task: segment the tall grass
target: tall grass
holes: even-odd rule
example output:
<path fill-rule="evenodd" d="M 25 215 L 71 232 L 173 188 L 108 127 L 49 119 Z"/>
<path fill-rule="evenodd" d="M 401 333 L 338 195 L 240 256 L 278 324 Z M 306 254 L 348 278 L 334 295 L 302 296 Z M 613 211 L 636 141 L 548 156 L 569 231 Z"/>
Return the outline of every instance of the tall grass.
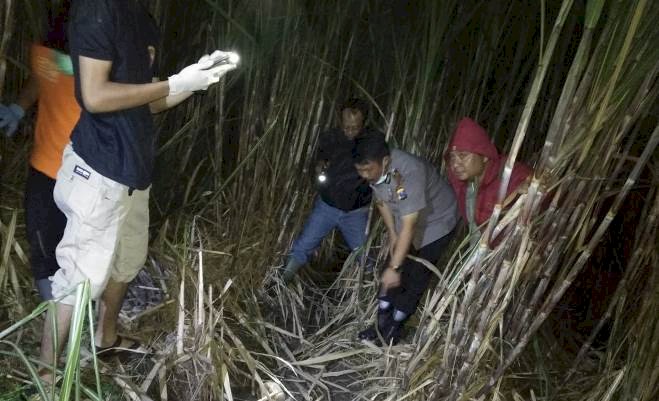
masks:
<path fill-rule="evenodd" d="M 43 363 L 26 354 L 22 349 L 20 341 L 20 332 L 35 319 L 39 325 L 39 316 L 48 310 L 53 318 L 52 331 L 55 345 L 64 339 L 57 339 L 57 329 L 54 314 L 55 303 L 51 301 L 42 303 L 27 316 L 0 332 L 0 344 L 11 351 L 2 352 L 6 357 L 18 359 L 23 365 L 42 400 L 67 400 L 73 395 L 74 399 L 80 399 L 80 394 L 84 393 L 89 400 L 102 400 L 103 396 L 100 384 L 99 368 L 98 363 L 94 355 L 94 320 L 93 315 L 94 311 L 90 295 L 89 283 L 85 282 L 76 288 L 75 301 L 71 322 L 71 328 L 66 349 L 66 364 L 63 371 L 54 366 L 43 366 Z M 84 336 L 84 326 L 87 321 L 92 357 L 92 364 L 95 374 L 96 384 L 96 390 L 86 387 L 80 380 L 81 358 L 81 342 Z M 43 368 L 53 372 L 53 380 L 57 377 L 57 386 L 46 386 L 39 377 L 39 373 Z M 14 334 L 19 331 L 18 337 Z"/>
<path fill-rule="evenodd" d="M 656 253 L 651 242 L 656 237 L 657 191 L 647 191 L 643 222 L 633 242 L 634 252 L 604 318 L 576 356 L 561 349 L 544 322 L 590 257 L 630 190 L 656 184 L 656 118 L 651 115 L 657 96 L 657 3 L 640 0 L 629 2 L 586 1 L 540 2 L 423 1 L 407 5 L 377 2 L 260 2 L 204 0 L 190 3 L 158 1 L 149 3 L 162 28 L 164 49 L 159 56 L 160 75 L 166 76 L 213 48 L 235 49 L 242 55 L 242 66 L 216 87 L 158 118 L 160 141 L 152 207 L 152 254 L 174 275 L 169 285 L 175 301 L 147 314 L 142 327 L 158 325 L 164 334 L 150 368 L 133 394 L 163 399 L 236 399 L 250 392 L 264 398 L 269 380 L 283 385 L 296 399 L 566 399 L 652 399 L 656 392 L 657 329 L 649 317 L 657 305 Z M 355 334 L 375 316 L 376 281 L 362 270 L 360 254 L 349 255 L 339 272 L 330 272 L 337 252 L 325 245 L 313 265 L 288 289 L 277 280 L 276 271 L 313 198 L 310 164 L 319 132 L 337 123 L 336 105 L 353 94 L 373 102 L 371 123 L 386 132 L 392 143 L 441 165 L 444 148 L 456 120 L 465 114 L 478 118 L 509 155 L 504 182 L 515 159 L 535 163 L 535 175 L 527 193 L 505 212 L 498 206 L 478 249 L 455 243 L 455 255 L 434 270 L 438 278 L 412 323 L 419 328 L 400 346 L 382 349 L 354 342 Z M 3 284 L 1 291 L 15 299 L 29 287 L 19 234 L 4 239 L 2 272 L 15 271 L 16 285 Z M 3 170 L 3 193 L 10 187 L 0 219 L 12 234 L 20 231 L 19 181 Z M 0 140 L 4 166 L 21 166 L 26 142 Z M 376 271 L 386 256 L 379 222 L 374 218 L 366 252 L 377 259 Z M 14 48 L 16 63 L 10 63 L 7 93 L 15 93 L 25 54 Z M 614 325 L 603 352 L 593 352 L 594 337 L 608 321 Z M 510 233 L 495 251 L 484 245 L 501 230 Z M 630 299 L 635 293 L 648 294 L 636 303 Z M 13 309 L 8 315 L 15 321 L 22 315 Z M 23 26 L 15 37 L 28 36 Z M 545 348 L 556 354 L 548 359 Z"/>

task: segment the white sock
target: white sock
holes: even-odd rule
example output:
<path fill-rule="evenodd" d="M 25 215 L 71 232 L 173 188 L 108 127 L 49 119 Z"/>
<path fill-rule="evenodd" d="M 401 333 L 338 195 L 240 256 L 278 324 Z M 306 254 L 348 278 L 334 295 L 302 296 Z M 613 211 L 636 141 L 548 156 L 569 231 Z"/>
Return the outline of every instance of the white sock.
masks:
<path fill-rule="evenodd" d="M 395 310 L 394 313 L 394 319 L 396 322 L 400 322 L 404 320 L 408 315 L 408 314 L 404 312 L 399 310 Z"/>

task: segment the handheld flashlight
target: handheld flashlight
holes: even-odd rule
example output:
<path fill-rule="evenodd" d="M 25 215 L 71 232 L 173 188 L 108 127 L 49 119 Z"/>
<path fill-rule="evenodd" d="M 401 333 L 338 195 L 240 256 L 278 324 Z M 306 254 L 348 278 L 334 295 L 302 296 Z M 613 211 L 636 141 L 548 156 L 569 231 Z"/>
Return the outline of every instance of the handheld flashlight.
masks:
<path fill-rule="evenodd" d="M 318 182 L 322 184 L 326 182 L 327 180 L 327 176 L 325 170 L 323 170 L 318 174 L 317 178 Z"/>
<path fill-rule="evenodd" d="M 327 174 L 327 170 L 329 166 L 329 162 L 328 160 L 324 160 L 319 162 L 316 168 L 316 172 L 318 173 L 317 178 L 318 183 L 320 184 L 324 184 L 327 182 L 328 178 Z"/>
<path fill-rule="evenodd" d="M 211 69 L 220 65 L 227 64 L 236 64 L 240 61 L 240 57 L 237 53 L 233 52 L 222 52 L 216 56 L 211 58 L 213 64 L 206 69 Z"/>

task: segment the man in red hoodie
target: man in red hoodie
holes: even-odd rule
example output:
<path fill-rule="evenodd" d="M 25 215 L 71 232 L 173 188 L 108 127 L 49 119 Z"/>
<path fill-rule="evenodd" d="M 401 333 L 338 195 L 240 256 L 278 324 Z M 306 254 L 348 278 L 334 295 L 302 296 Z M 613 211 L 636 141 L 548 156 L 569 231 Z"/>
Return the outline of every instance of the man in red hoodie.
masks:
<path fill-rule="evenodd" d="M 484 128 L 470 118 L 463 118 L 458 123 L 448 147 L 446 154 L 448 179 L 455 192 L 460 213 L 464 221 L 468 223 L 473 245 L 480 236 L 479 227 L 488 220 L 497 201 L 498 192 L 501 184 L 501 173 L 505 165 L 506 155 L 500 154 L 490 139 Z M 525 164 L 516 161 L 512 172 L 506 193 L 506 199 L 516 192 L 531 176 L 532 170 Z"/>

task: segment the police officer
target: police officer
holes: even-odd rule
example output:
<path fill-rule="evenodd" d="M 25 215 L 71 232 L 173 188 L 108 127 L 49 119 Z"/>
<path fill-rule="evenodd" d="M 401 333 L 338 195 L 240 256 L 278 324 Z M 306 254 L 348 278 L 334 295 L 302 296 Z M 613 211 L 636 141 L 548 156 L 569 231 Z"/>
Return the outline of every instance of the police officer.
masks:
<path fill-rule="evenodd" d="M 422 264 L 406 257 L 411 254 L 436 264 L 449 242 L 458 217 L 457 206 L 453 190 L 430 163 L 404 151 L 390 150 L 383 136 L 365 136 L 357 139 L 353 153 L 353 160 L 359 175 L 368 181 L 372 187 L 378 209 L 388 230 L 390 259 L 381 279 L 381 289 L 379 295 L 378 320 L 377 327 L 385 342 L 396 344 L 400 337 L 403 324 L 415 311 L 419 301 L 431 278 L 431 272 Z M 374 341 L 378 338 L 375 325 L 359 333 L 359 339 Z"/>

